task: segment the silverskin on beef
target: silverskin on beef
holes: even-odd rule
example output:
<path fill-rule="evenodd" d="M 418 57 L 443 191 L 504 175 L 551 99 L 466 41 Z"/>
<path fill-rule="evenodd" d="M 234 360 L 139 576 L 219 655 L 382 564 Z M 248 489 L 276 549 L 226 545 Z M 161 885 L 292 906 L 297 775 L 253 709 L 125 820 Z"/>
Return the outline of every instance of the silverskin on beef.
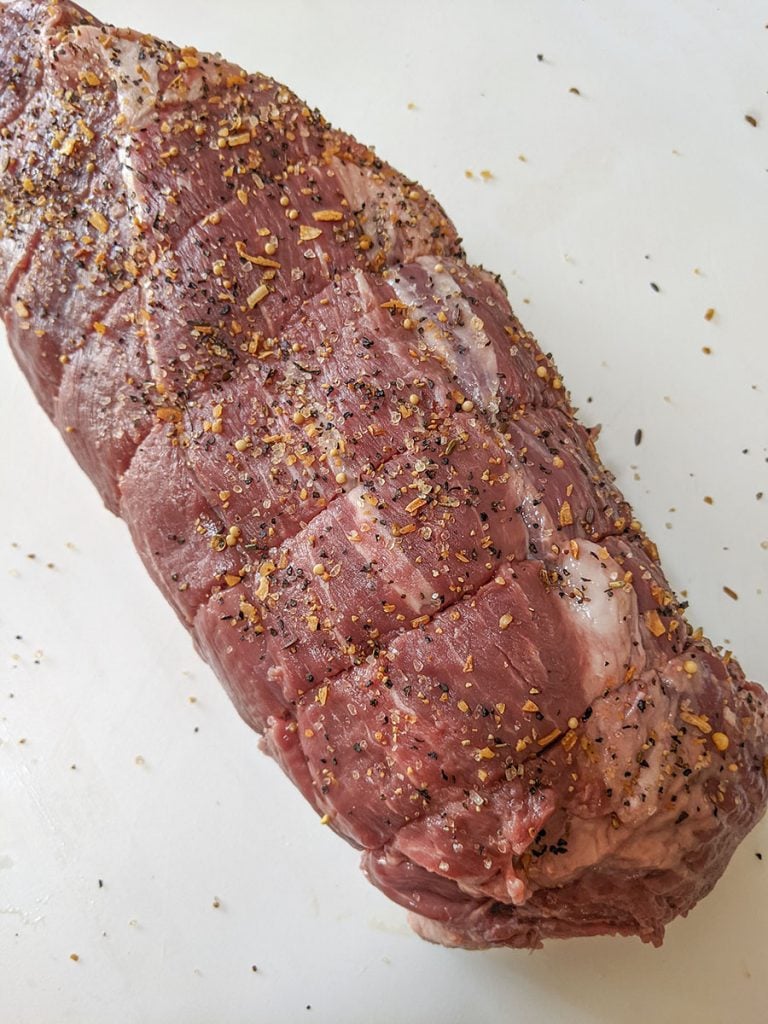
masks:
<path fill-rule="evenodd" d="M 614 933 L 661 943 L 665 925 L 706 895 L 765 808 L 768 786 L 766 694 L 688 624 L 659 567 L 657 553 L 597 455 L 590 431 L 578 423 L 555 365 L 512 313 L 500 280 L 466 262 L 454 227 L 435 199 L 278 84 L 214 57 L 101 23 L 71 3 L 19 0 L 0 8 L 0 255 L 3 313 L 10 343 L 40 402 L 111 510 L 124 518 L 145 564 L 249 724 L 327 824 L 359 849 L 370 881 L 412 912 L 412 925 L 426 938 L 451 945 L 535 947 L 548 937 Z"/>

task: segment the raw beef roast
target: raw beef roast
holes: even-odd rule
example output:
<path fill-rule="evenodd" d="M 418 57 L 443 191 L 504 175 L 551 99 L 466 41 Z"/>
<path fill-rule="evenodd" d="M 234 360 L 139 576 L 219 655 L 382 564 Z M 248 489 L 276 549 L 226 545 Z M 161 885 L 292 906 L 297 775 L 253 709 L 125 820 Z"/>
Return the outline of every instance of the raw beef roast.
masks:
<path fill-rule="evenodd" d="M 768 787 L 767 695 L 687 622 L 659 567 L 657 554 L 596 453 L 590 432 L 577 422 L 557 369 L 512 313 L 500 280 L 466 262 L 454 226 L 432 197 L 274 81 L 188 48 L 101 24 L 73 4 L 16 0 L 0 11 L 0 122 L 2 307 L 10 343 L 39 400 L 110 508 L 126 520 L 143 561 L 223 682 L 241 715 L 328 825 L 360 849 L 370 881 L 412 912 L 413 925 L 425 938 L 465 947 L 538 946 L 547 937 L 619 932 L 660 943 L 666 923 L 707 894 L 765 807 Z"/>

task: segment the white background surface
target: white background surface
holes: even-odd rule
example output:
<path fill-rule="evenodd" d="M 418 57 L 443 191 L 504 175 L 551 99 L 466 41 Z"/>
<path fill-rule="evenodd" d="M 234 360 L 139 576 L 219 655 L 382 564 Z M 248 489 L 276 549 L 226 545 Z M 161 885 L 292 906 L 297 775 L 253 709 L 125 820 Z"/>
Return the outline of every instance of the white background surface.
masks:
<path fill-rule="evenodd" d="M 673 924 L 661 952 L 631 940 L 596 939 L 552 944 L 541 953 L 448 951 L 426 945 L 409 933 L 403 913 L 363 881 L 353 852 L 321 826 L 239 720 L 133 555 L 124 527 L 106 513 L 38 408 L 4 347 L 0 351 L 0 406 L 3 422 L 0 491 L 0 1012 L 3 1024 L 182 1024 L 527 1021 L 759 1023 L 768 1013 L 768 829 L 765 823 L 747 838 L 717 890 L 687 920 Z M 458 224 L 471 258 L 502 274 L 518 313 L 556 358 L 586 421 L 603 423 L 601 452 L 659 546 L 672 584 L 691 598 L 690 619 L 738 653 L 749 676 L 768 681 L 768 255 L 768 13 L 759 2 L 588 0 L 492 2 L 169 2 L 92 0 L 97 15 L 224 54 L 281 79 L 438 196 Z"/>

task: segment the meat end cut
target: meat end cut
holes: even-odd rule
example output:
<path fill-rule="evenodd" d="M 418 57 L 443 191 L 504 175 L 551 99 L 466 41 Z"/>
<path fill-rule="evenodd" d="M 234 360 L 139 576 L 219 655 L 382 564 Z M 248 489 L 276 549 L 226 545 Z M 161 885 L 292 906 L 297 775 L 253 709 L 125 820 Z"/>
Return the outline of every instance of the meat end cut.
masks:
<path fill-rule="evenodd" d="M 659 566 L 657 552 L 598 457 L 591 434 L 577 421 L 556 366 L 515 318 L 500 280 L 466 262 L 454 226 L 433 198 L 277 83 L 214 57 L 99 22 L 72 4 L 17 0 L 0 8 L 0 120 L 2 309 L 11 346 L 36 395 L 110 509 L 125 519 L 142 559 L 248 723 L 323 820 L 360 850 L 369 880 L 410 911 L 419 934 L 447 945 L 536 947 L 546 938 L 613 933 L 661 943 L 665 925 L 706 895 L 765 808 L 768 791 L 767 694 L 688 623 Z"/>

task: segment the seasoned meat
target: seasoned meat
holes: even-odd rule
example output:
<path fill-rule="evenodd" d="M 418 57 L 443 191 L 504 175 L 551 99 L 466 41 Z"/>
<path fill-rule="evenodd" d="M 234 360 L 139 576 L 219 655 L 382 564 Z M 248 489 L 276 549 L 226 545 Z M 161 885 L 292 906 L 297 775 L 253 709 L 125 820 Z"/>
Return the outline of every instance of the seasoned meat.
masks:
<path fill-rule="evenodd" d="M 766 694 L 687 623 L 646 536 L 575 416 L 556 366 L 514 316 L 499 280 L 466 262 L 455 228 L 434 199 L 276 82 L 193 50 L 101 24 L 73 4 L 17 0 L 0 8 L 0 121 L 2 310 L 10 343 L 37 396 L 110 509 L 125 519 L 147 568 L 217 672 L 243 718 L 329 826 L 358 848 L 370 881 L 411 911 L 414 928 L 427 939 L 465 947 L 536 946 L 549 937 L 615 933 L 660 943 L 667 922 L 690 909 L 717 881 L 737 844 L 762 815 L 768 795 Z"/>

